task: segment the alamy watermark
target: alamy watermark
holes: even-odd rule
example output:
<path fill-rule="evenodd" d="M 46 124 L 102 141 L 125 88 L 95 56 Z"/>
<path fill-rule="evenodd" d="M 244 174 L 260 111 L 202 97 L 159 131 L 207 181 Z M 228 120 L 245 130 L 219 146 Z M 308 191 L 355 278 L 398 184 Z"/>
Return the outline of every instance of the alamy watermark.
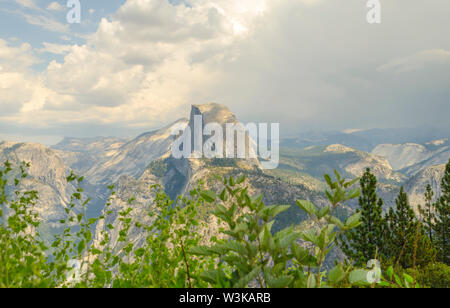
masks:
<path fill-rule="evenodd" d="M 195 158 L 222 159 L 226 158 L 231 159 L 259 159 L 260 163 L 262 169 L 274 169 L 278 167 L 279 161 L 279 123 L 270 123 L 270 138 L 269 135 L 269 123 L 249 123 L 245 125 L 241 123 L 230 123 L 222 124 L 213 122 L 204 124 L 202 115 L 194 115 L 191 124 L 187 126 L 182 123 L 175 124 L 172 128 L 172 135 L 178 136 L 172 146 L 172 156 L 177 159 L 186 158 Z"/>
<path fill-rule="evenodd" d="M 81 23 L 81 5 L 80 0 L 68 0 L 67 5 L 68 8 L 71 8 L 67 14 L 66 17 L 68 23 L 72 24 L 77 23 Z"/>
<path fill-rule="evenodd" d="M 371 24 L 380 24 L 381 22 L 381 4 L 379 0 L 368 0 L 367 4 L 367 8 L 369 8 L 369 10 L 366 17 L 368 23 Z"/>
<path fill-rule="evenodd" d="M 367 266 L 370 270 L 368 271 L 366 276 L 367 282 L 371 284 L 375 283 L 379 283 L 381 280 L 381 265 L 379 261 L 375 259 L 373 259 L 368 261 Z"/>
<path fill-rule="evenodd" d="M 381 24 L 381 5 L 380 0 L 368 0 L 366 5 L 369 10 L 366 16 L 366 19 L 369 24 Z M 72 24 L 81 22 L 81 5 L 80 0 L 67 0 L 67 7 L 71 9 L 67 14 L 66 18 L 68 23 Z"/>

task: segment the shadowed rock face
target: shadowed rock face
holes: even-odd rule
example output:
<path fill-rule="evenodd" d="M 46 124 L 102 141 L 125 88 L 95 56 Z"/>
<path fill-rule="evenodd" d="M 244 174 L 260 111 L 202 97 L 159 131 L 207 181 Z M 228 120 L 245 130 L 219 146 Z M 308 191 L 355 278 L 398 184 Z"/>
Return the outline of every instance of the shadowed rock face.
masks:
<path fill-rule="evenodd" d="M 203 129 L 209 124 L 218 124 L 222 127 L 223 141 L 223 157 L 226 158 L 228 153 L 234 153 L 233 158 L 238 158 L 238 139 L 240 134 L 245 141 L 244 150 L 245 159 L 254 164 L 260 167 L 257 157 L 255 140 L 251 139 L 244 126 L 240 123 L 235 115 L 225 106 L 213 103 L 210 103 L 202 105 L 193 105 L 191 109 L 189 125 L 191 132 L 191 142 L 193 153 L 194 151 L 194 145 L 196 140 L 202 140 L 202 147 L 206 146 L 215 150 L 215 146 L 209 139 L 219 132 L 214 131 L 213 135 L 203 135 Z M 201 126 L 195 127 L 195 121 L 196 117 L 201 116 L 202 121 Z M 230 134 L 229 138 L 227 140 L 227 134 Z M 228 126 L 230 130 L 226 130 Z"/>

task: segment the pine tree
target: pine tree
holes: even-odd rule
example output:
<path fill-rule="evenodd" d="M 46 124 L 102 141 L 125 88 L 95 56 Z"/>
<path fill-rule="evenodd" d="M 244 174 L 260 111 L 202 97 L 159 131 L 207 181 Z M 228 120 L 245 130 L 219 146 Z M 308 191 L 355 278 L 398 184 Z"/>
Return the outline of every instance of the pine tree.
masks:
<path fill-rule="evenodd" d="M 424 195 L 425 199 L 425 203 L 424 207 L 420 206 L 419 205 L 419 210 L 421 217 L 422 223 L 425 231 L 430 239 L 431 242 L 433 242 L 433 227 L 435 220 L 435 204 L 433 204 L 433 199 L 434 193 L 432 189 L 430 184 L 428 184 Z"/>
<path fill-rule="evenodd" d="M 441 185 L 442 192 L 440 197 L 436 203 L 436 216 L 434 228 L 435 245 L 437 250 L 437 257 L 438 261 L 445 263 L 450 266 L 450 251 L 449 247 L 450 227 L 450 222 L 449 218 L 450 214 L 450 205 L 449 207 L 450 199 L 450 160 L 446 167 L 444 175 L 442 180 Z"/>
<path fill-rule="evenodd" d="M 361 220 L 363 224 L 347 233 L 345 238 L 340 237 L 341 250 L 359 266 L 363 266 L 370 260 L 376 258 L 380 259 L 384 246 L 383 235 L 385 222 L 382 215 L 383 205 L 383 200 L 378 198 L 376 191 L 377 183 L 376 177 L 372 174 L 368 168 L 360 180 L 361 192 L 359 199 L 359 208 L 356 212 L 361 212 Z"/>
<path fill-rule="evenodd" d="M 396 209 L 391 208 L 386 216 L 387 226 L 387 230 L 386 237 L 388 250 L 386 251 L 390 259 L 404 268 L 409 268 L 415 265 L 424 265 L 432 261 L 435 257 L 435 253 L 432 245 L 421 224 L 417 219 L 414 212 L 409 203 L 407 195 L 402 186 L 396 201 Z"/>

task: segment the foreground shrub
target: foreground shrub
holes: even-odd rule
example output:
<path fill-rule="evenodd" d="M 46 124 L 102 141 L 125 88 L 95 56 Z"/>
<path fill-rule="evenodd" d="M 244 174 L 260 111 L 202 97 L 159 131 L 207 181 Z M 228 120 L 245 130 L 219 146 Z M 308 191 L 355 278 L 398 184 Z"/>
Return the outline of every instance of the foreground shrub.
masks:
<path fill-rule="evenodd" d="M 134 203 L 133 197 L 118 213 L 113 213 L 111 206 L 115 197 L 114 185 L 109 187 L 110 195 L 101 216 L 93 218 L 87 218 L 87 206 L 90 200 L 84 197 L 81 185 L 83 178 L 71 173 L 66 179 L 77 187 L 71 197 L 70 204 L 65 208 L 66 218 L 60 221 L 65 230 L 56 235 L 49 248 L 42 242 L 37 231 L 40 223 L 33 209 L 38 199 L 37 192 L 21 191 L 20 180 L 26 177 L 26 163 L 15 169 L 7 161 L 0 170 L 0 287 L 59 287 L 98 288 L 121 287 L 135 288 L 262 287 L 278 288 L 291 287 L 313 288 L 330 287 L 375 286 L 376 278 L 381 276 L 377 269 L 357 269 L 350 265 L 338 264 L 331 269 L 324 268 L 325 257 L 336 247 L 336 237 L 360 225 L 360 212 L 343 221 L 334 215 L 345 202 L 359 196 L 359 189 L 350 189 L 356 181 L 345 181 L 336 171 L 336 182 L 326 175 L 329 205 L 319 208 L 307 200 L 298 200 L 296 204 L 310 216 L 312 228 L 305 230 L 289 227 L 276 233 L 271 230 L 276 217 L 291 206 L 285 205 L 265 206 L 261 196 L 249 196 L 244 176 L 236 180 L 232 177 L 225 179 L 223 191 L 217 196 L 214 192 L 202 189 L 201 184 L 187 196 L 181 196 L 173 200 L 158 186 L 153 187 L 155 197 L 148 213 L 152 223 L 144 224 L 134 220 L 132 214 Z M 218 220 L 221 232 L 205 238 L 205 222 L 200 220 L 199 209 L 212 208 L 206 204 L 212 205 L 214 215 Z M 409 275 L 404 275 L 404 282 L 392 273 L 387 273 L 389 279 L 382 282 L 385 287 L 409 287 L 416 286 Z M 131 229 L 138 230 L 145 240 L 138 245 L 129 234 Z M 441 274 L 441 269 L 428 269 L 428 275 L 434 275 L 432 279 Z M 118 224 L 108 224 L 111 215 L 117 215 Z M 118 237 L 112 248 L 111 233 L 117 231 Z M 102 231 L 94 239 L 92 233 L 95 226 Z"/>

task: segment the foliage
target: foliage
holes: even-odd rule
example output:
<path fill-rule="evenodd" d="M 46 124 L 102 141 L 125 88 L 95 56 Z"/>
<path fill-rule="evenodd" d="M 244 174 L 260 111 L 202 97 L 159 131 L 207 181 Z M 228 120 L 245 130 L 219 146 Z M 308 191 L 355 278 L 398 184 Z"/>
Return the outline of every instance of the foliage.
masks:
<path fill-rule="evenodd" d="M 442 191 L 441 196 L 436 203 L 435 207 L 436 207 L 435 223 L 433 228 L 435 235 L 435 240 L 434 242 L 437 249 L 437 257 L 438 261 L 442 262 L 450 266 L 450 245 L 449 241 L 450 235 L 450 160 L 446 167 L 441 186 Z"/>
<path fill-rule="evenodd" d="M 424 195 L 425 200 L 425 204 L 424 207 L 419 206 L 419 211 L 423 225 L 425 231 L 430 239 L 431 242 L 433 242 L 433 229 L 434 223 L 436 219 L 435 214 L 435 206 L 433 203 L 433 199 L 434 193 L 432 189 L 430 184 L 428 184 Z"/>
<path fill-rule="evenodd" d="M 83 196 L 83 178 L 72 173 L 66 179 L 77 187 L 65 209 L 66 217 L 60 221 L 63 231 L 56 235 L 49 248 L 44 245 L 37 230 L 40 224 L 38 215 L 32 211 L 39 197 L 36 191 L 24 191 L 20 183 L 26 176 L 27 164 L 23 163 L 15 170 L 7 161 L 0 170 L 0 287 L 65 287 L 86 288 L 125 287 L 135 288 L 158 287 L 168 288 L 235 287 L 268 287 L 273 288 L 296 287 L 312 288 L 370 286 L 368 277 L 373 270 L 356 268 L 349 264 L 337 263 L 334 268 L 327 270 L 324 266 L 325 258 L 337 244 L 337 238 L 360 227 L 362 213 L 358 212 L 343 221 L 338 214 L 346 201 L 360 196 L 359 188 L 352 188 L 358 180 L 348 181 L 335 172 L 336 180 L 324 176 L 329 189 L 325 192 L 330 204 L 321 208 L 306 200 L 298 200 L 296 205 L 310 216 L 311 228 L 300 230 L 292 226 L 275 233 L 272 228 L 277 216 L 290 208 L 286 205 L 276 205 L 266 206 L 262 201 L 262 196 L 250 197 L 244 175 L 236 179 L 229 177 L 224 180 L 224 190 L 217 196 L 214 192 L 202 189 L 202 182 L 186 196 L 180 196 L 173 200 L 158 186 L 152 187 L 154 195 L 147 214 L 152 223 L 140 223 L 133 215 L 136 200 L 131 199 L 117 211 L 117 197 L 113 185 L 109 186 L 110 195 L 100 218 L 87 218 L 87 209 L 90 199 Z M 418 285 L 415 279 L 406 273 L 396 275 L 389 268 L 380 286 L 393 287 L 414 287 Z M 199 208 L 214 207 L 213 215 L 219 221 L 220 233 L 205 237 L 206 221 L 199 219 Z M 424 267 L 423 272 L 432 277 L 447 277 L 448 269 L 440 265 L 436 268 Z M 144 240 L 138 243 L 131 237 L 131 232 L 138 232 Z M 429 283 L 420 272 L 417 276 L 417 281 Z M 403 209 L 402 213 L 410 214 L 399 202 L 399 208 Z M 119 222 L 111 225 L 112 218 Z M 92 236 L 95 229 L 97 236 Z"/>
<path fill-rule="evenodd" d="M 226 225 L 221 232 L 227 238 L 211 246 L 199 246 L 190 251 L 195 254 L 202 256 L 216 256 L 219 260 L 217 268 L 203 273 L 201 277 L 215 287 L 244 287 L 251 286 L 277 288 L 293 287 L 314 288 L 340 286 L 348 286 L 359 283 L 366 283 L 365 278 L 366 271 L 352 269 L 339 264 L 328 272 L 323 269 L 323 264 L 326 256 L 336 244 L 336 236 L 359 225 L 359 212 L 343 222 L 332 214 L 342 203 L 359 195 L 359 189 L 347 190 L 355 181 L 348 182 L 336 173 L 337 178 L 336 182 L 332 182 L 330 176 L 326 177 L 331 192 L 327 192 L 331 205 L 320 209 L 307 200 L 298 200 L 297 205 L 309 215 L 315 224 L 315 228 L 301 232 L 289 227 L 272 235 L 271 228 L 277 215 L 287 210 L 290 206 L 285 205 L 265 206 L 262 202 L 262 196 L 252 198 L 248 194 L 247 188 L 243 184 L 245 176 L 235 181 L 232 177 L 224 180 L 224 189 L 219 196 L 220 203 L 216 207 L 214 215 Z M 208 192 L 211 197 L 210 203 L 215 201 L 214 193 Z"/>
<path fill-rule="evenodd" d="M 148 168 L 152 171 L 153 174 L 159 177 L 163 177 L 166 174 L 167 170 L 167 164 L 166 160 L 160 159 L 158 160 L 156 160 L 151 163 L 150 164 Z"/>
<path fill-rule="evenodd" d="M 409 204 L 407 194 L 402 187 L 396 200 L 396 209 L 390 208 L 386 218 L 387 224 L 387 248 L 386 255 L 392 260 L 396 260 L 397 265 L 400 265 L 404 268 L 408 268 L 426 264 L 434 260 L 434 249 L 429 239 L 425 234 L 423 229 L 416 217 L 414 212 Z"/>
<path fill-rule="evenodd" d="M 38 234 L 35 233 L 39 223 L 37 215 L 33 213 L 29 206 L 34 204 L 37 199 L 37 191 L 20 191 L 19 187 L 20 179 L 27 178 L 26 169 L 29 166 L 23 162 L 19 167 L 20 173 L 14 180 L 12 187 L 9 187 L 7 179 L 13 171 L 11 164 L 7 161 L 0 169 L 0 218 L 2 224 L 0 228 L 0 288 L 53 287 L 56 285 L 50 275 L 51 267 L 46 261 L 46 257 L 44 253 L 47 249 L 42 242 L 38 240 Z M 11 190 L 9 194 L 7 190 Z"/>
<path fill-rule="evenodd" d="M 432 288 L 450 288 L 450 266 L 446 265 L 447 264 L 436 262 L 438 263 L 431 264 L 431 263 L 423 267 L 420 267 L 415 273 L 411 268 L 406 271 L 411 275 L 416 275 L 417 282 L 422 286 Z"/>
<path fill-rule="evenodd" d="M 360 266 L 365 265 L 370 259 L 380 259 L 384 250 L 385 242 L 384 236 L 385 228 L 385 222 L 383 218 L 383 201 L 377 197 L 376 189 L 377 183 L 376 177 L 367 169 L 360 181 L 361 191 L 361 195 L 359 198 L 359 209 L 356 211 L 361 213 L 361 225 L 345 233 L 345 237 L 340 238 L 341 248 L 346 256 L 354 261 Z"/>
<path fill-rule="evenodd" d="M 420 285 L 415 278 L 415 277 L 403 271 L 401 272 L 403 273 L 396 273 L 393 266 L 390 266 L 386 271 L 385 276 L 387 277 L 382 277 L 382 281 L 378 285 L 382 287 L 395 288 L 420 288 L 421 286 Z"/>

